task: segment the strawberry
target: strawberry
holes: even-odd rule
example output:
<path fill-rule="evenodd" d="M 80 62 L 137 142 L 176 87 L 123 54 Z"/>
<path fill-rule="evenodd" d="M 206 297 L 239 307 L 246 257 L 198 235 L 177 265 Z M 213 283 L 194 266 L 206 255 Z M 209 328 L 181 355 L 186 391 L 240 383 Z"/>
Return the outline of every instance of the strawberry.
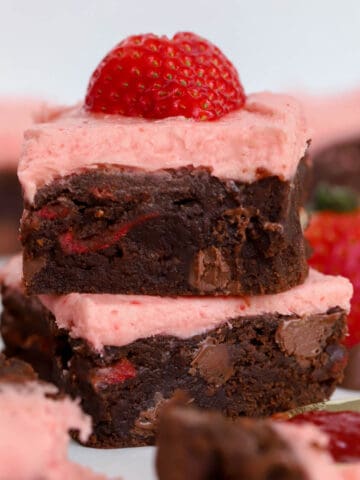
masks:
<path fill-rule="evenodd" d="M 351 304 L 351 311 L 348 318 L 349 334 L 345 342 L 348 348 L 360 342 L 360 208 L 355 210 L 341 213 L 332 211 L 325 211 L 314 213 L 311 220 L 305 235 L 313 250 L 312 255 L 309 260 L 310 265 L 316 269 L 326 274 L 347 276 L 354 286 L 354 293 Z"/>
<path fill-rule="evenodd" d="M 118 242 L 122 238 L 128 234 L 135 227 L 155 218 L 159 217 L 159 214 L 154 212 L 140 216 L 129 222 L 117 227 L 116 230 L 104 231 L 101 236 L 95 237 L 88 239 L 78 239 L 72 230 L 62 233 L 59 237 L 59 242 L 64 253 L 69 255 L 72 254 L 84 254 L 106 249 Z"/>
<path fill-rule="evenodd" d="M 245 101 L 244 91 L 235 68 L 219 49 L 208 41 L 192 33 L 182 32 L 177 34 L 171 39 L 150 34 L 130 36 L 118 44 L 101 62 L 90 79 L 85 102 L 85 106 L 88 111 L 154 119 L 176 116 L 182 116 L 199 120 L 214 120 L 243 106 Z"/>
<path fill-rule="evenodd" d="M 97 388 L 103 388 L 109 385 L 113 385 L 117 384 L 122 383 L 126 380 L 136 377 L 136 370 L 133 364 L 126 358 L 122 358 L 117 362 L 110 366 L 96 369 L 92 373 L 91 378 L 93 385 Z"/>

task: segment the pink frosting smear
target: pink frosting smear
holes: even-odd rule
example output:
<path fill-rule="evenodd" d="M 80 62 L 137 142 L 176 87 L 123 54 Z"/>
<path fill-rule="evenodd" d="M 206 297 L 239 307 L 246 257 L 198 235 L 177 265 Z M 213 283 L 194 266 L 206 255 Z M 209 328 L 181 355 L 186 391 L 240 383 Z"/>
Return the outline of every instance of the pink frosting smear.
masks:
<path fill-rule="evenodd" d="M 4 383 L 0 385 L 0 480 L 7 480 L 71 480 L 105 480 L 104 476 L 93 473 L 88 469 L 69 461 L 67 457 L 67 448 L 70 440 L 69 433 L 70 428 L 79 430 L 81 440 L 85 441 L 91 432 L 91 425 L 90 418 L 82 413 L 79 406 L 69 398 L 55 399 L 50 398 L 46 395 L 56 392 L 55 387 L 35 382 L 29 382 L 22 384 L 8 384 Z"/>
<path fill-rule="evenodd" d="M 273 423 L 273 427 L 290 447 L 305 471 L 309 480 L 360 480 L 360 462 L 347 465 L 336 464 L 326 449 L 328 442 L 328 437 L 313 425 L 295 425 L 287 423 L 279 423 Z"/>
<path fill-rule="evenodd" d="M 23 141 L 24 131 L 31 126 L 35 119 L 36 113 L 45 106 L 39 100 L 19 98 L 0 98 L 0 169 L 16 169 L 20 155 Z"/>
<path fill-rule="evenodd" d="M 360 138 L 360 90 L 356 90 L 350 92 L 329 96 L 321 96 L 299 95 L 299 99 L 303 105 L 309 126 L 312 131 L 312 138 L 311 147 L 314 152 L 319 151 L 326 147 L 336 143 Z"/>
<path fill-rule="evenodd" d="M 18 172 L 26 200 L 32 202 L 38 188 L 51 183 L 54 179 L 103 165 L 125 166 L 154 172 L 165 168 L 177 168 L 189 165 L 208 167 L 215 176 L 249 182 L 256 180 L 264 171 L 285 179 L 293 178 L 299 161 L 303 156 L 310 136 L 302 109 L 298 101 L 288 96 L 269 93 L 259 93 L 248 96 L 244 109 L 233 112 L 214 122 L 199 122 L 181 117 L 175 117 L 158 120 L 148 120 L 112 115 L 90 114 L 78 106 L 50 116 L 50 121 L 35 125 L 26 132 L 25 141 Z"/>
<path fill-rule="evenodd" d="M 303 316 L 322 313 L 336 306 L 349 311 L 353 289 L 349 280 L 339 276 L 328 276 L 311 269 L 305 283 L 288 291 L 277 294 L 248 297 L 163 297 L 135 295 L 88 294 L 73 293 L 61 296 L 45 295 L 39 296 L 40 302 L 54 314 L 58 327 L 68 329 L 72 337 L 85 339 L 96 349 L 101 350 L 105 345 L 120 346 L 129 344 L 138 339 L 159 335 L 169 335 L 186 338 L 203 333 L 222 324 L 232 318 L 243 316 L 261 315 L 267 313 Z M 0 282 L 9 287 L 17 289 L 22 288 L 22 255 L 16 255 L 0 271 Z"/>

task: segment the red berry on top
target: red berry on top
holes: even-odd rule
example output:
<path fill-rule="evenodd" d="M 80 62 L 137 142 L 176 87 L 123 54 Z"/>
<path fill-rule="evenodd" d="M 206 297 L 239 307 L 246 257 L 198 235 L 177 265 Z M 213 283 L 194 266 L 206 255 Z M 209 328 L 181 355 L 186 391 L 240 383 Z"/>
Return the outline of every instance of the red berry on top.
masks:
<path fill-rule="evenodd" d="M 354 211 L 345 213 L 340 213 L 328 211 L 318 212 L 313 215 L 308 229 L 305 231 L 305 235 L 313 250 L 312 256 L 309 261 L 310 265 L 320 271 L 326 274 L 337 275 L 341 275 L 348 278 L 352 282 L 354 289 L 354 294 L 351 303 L 351 311 L 348 318 L 349 334 L 345 343 L 350 347 L 356 344 L 360 343 L 360 225 L 360 208 Z"/>
<path fill-rule="evenodd" d="M 208 41 L 192 33 L 182 32 L 177 34 L 171 39 L 150 34 L 131 36 L 119 43 L 101 62 L 90 79 L 85 104 L 87 111 L 153 119 L 177 116 L 182 116 L 199 120 L 213 120 L 242 107 L 245 101 L 245 95 L 236 70 L 232 64 L 218 48 Z"/>

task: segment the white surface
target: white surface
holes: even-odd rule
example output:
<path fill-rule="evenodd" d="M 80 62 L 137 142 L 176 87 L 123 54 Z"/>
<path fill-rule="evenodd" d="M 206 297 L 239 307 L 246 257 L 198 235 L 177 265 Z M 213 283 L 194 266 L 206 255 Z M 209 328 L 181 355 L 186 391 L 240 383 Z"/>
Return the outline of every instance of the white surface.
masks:
<path fill-rule="evenodd" d="M 90 467 L 95 471 L 99 473 L 103 473 L 112 476 L 121 476 L 122 480 L 156 480 L 154 464 L 155 448 L 151 447 L 146 447 L 123 449 L 99 450 L 86 448 L 72 443 L 69 454 L 71 458 L 77 462 Z"/>
<path fill-rule="evenodd" d="M 360 28 L 360 2 L 356 0 L 244 0 L 184 0 L 175 2 L 166 0 L 125 0 L 63 0 L 59 2 L 44 0 L 0 0 L 1 13 L 0 18 L 0 92 L 24 93 L 35 93 L 64 102 L 73 102 L 83 97 L 90 75 L 103 55 L 124 37 L 130 34 L 151 31 L 155 33 L 171 35 L 178 30 L 193 30 L 218 44 L 237 66 L 247 92 L 265 89 L 279 90 L 303 86 L 318 90 L 327 89 L 336 89 L 360 83 Z"/>

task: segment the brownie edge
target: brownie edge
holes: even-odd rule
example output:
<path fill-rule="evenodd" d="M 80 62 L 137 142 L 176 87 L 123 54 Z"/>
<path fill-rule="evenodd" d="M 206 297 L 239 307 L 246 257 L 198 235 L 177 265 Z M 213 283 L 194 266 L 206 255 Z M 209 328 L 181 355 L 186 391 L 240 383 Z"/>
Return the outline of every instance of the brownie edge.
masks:
<path fill-rule="evenodd" d="M 305 245 L 300 222 L 299 212 L 304 202 L 310 162 L 305 157 L 299 164 L 295 178 L 288 182 L 260 171 L 258 180 L 249 184 L 216 178 L 205 168 L 186 167 L 176 170 L 164 170 L 151 173 L 109 166 L 59 179 L 38 191 L 33 205 L 26 205 L 21 224 L 21 238 L 24 249 L 24 278 L 28 294 L 54 293 L 61 294 L 73 292 L 166 295 L 254 295 L 284 291 L 305 281 L 308 270 Z"/>

